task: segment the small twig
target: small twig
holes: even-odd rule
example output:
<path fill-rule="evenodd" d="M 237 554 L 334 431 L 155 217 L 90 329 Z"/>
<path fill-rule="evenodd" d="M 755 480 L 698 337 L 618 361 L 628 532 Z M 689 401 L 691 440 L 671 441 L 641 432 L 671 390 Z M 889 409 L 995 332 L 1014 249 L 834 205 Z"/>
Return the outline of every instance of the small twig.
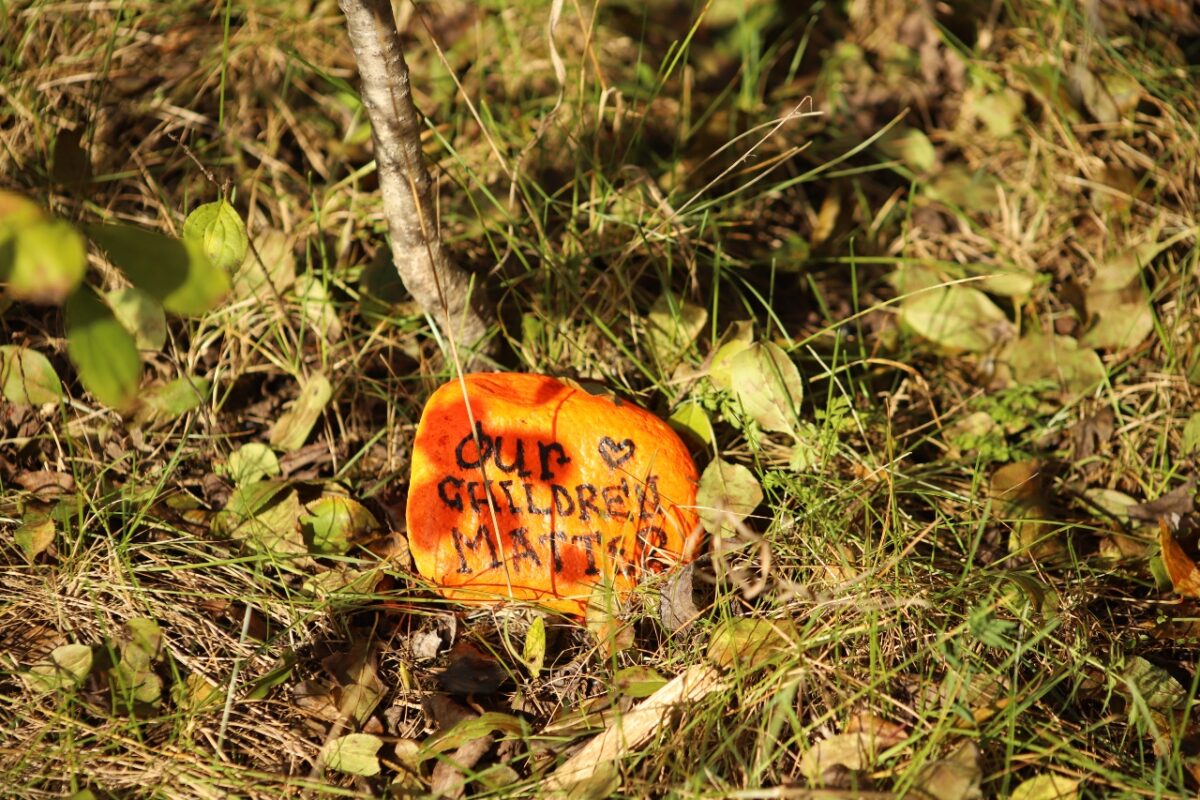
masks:
<path fill-rule="evenodd" d="M 433 183 L 420 146 L 421 119 L 412 99 L 408 72 L 390 0 L 339 0 L 362 81 L 362 99 L 371 123 L 381 193 L 390 236 L 394 264 L 405 287 L 450 341 L 468 348 L 478 348 L 487 334 L 493 315 L 484 302 L 483 292 L 472 292 L 471 275 L 448 259 L 441 241 L 433 196 Z"/>

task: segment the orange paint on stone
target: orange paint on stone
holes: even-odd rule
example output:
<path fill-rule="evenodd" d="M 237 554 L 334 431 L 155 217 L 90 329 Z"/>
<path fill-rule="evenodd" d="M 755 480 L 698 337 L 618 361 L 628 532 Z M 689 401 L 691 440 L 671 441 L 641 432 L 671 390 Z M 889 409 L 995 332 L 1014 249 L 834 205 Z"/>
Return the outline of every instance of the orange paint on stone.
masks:
<path fill-rule="evenodd" d="M 582 615 L 597 582 L 605 578 L 623 595 L 645 571 L 656 572 L 693 555 L 700 534 L 694 507 L 698 473 L 685 445 L 664 421 L 632 404 L 595 396 L 543 375 L 478 372 L 464 377 L 476 428 L 470 424 L 461 386 L 456 379 L 440 387 L 427 402 L 414 441 L 407 515 L 410 549 L 417 569 L 449 599 L 491 603 L 511 597 Z"/>

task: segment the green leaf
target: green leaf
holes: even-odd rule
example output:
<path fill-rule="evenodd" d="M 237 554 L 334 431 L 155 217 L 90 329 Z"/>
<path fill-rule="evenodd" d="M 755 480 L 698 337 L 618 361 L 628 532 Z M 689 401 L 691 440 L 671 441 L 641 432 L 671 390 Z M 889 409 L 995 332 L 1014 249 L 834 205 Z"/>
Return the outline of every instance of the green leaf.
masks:
<path fill-rule="evenodd" d="M 162 305 L 148 294 L 133 286 L 107 292 L 106 299 L 114 315 L 124 328 L 132 335 L 139 350 L 160 351 L 165 344 L 167 335 L 166 318 Z"/>
<path fill-rule="evenodd" d="M 48 549 L 53 542 L 56 535 L 56 530 L 53 518 L 45 514 L 33 513 L 26 518 L 13 534 L 15 543 L 22 551 L 27 561 L 32 564 L 41 553 Z"/>
<path fill-rule="evenodd" d="M 1071 337 L 1054 335 L 1030 334 L 1016 341 L 1006 355 L 1014 379 L 1018 384 L 1028 385 L 1041 381 L 1054 381 L 1062 395 L 1072 398 L 1086 394 L 1106 378 L 1106 373 L 1102 362 L 1094 350 L 1083 348 Z"/>
<path fill-rule="evenodd" d="M 341 736 L 326 742 L 320 752 L 320 760 L 323 765 L 332 770 L 359 776 L 372 776 L 378 774 L 381 769 L 377 754 L 382 745 L 382 740 L 371 734 L 354 733 Z"/>
<path fill-rule="evenodd" d="M 281 415 L 271 429 L 269 435 L 269 443 L 278 450 L 293 451 L 302 447 L 324 408 L 332 396 L 332 386 L 324 375 L 317 373 L 310 377 L 302 387 L 299 396 L 290 410 Z"/>
<path fill-rule="evenodd" d="M 57 402 L 62 397 L 62 388 L 58 377 L 48 359 L 42 354 L 34 350 L 14 345 L 0 346 L 0 394 L 13 404 L 34 405 Z"/>
<path fill-rule="evenodd" d="M 263 481 L 238 487 L 230 497 L 224 509 L 215 516 L 212 525 L 214 532 L 242 542 L 252 551 L 275 555 L 300 555 L 309 553 L 300 529 L 299 520 L 303 510 L 297 491 L 282 481 Z"/>
<path fill-rule="evenodd" d="M 132 618 L 125 623 L 124 629 L 128 642 L 127 648 L 135 648 L 145 655 L 147 662 L 157 659 L 162 645 L 162 632 L 157 622 L 151 618 Z"/>
<path fill-rule="evenodd" d="M 150 705 L 155 705 L 161 700 L 163 687 L 162 679 L 150 668 L 138 668 L 123 660 L 109 672 L 110 676 L 119 699 Z"/>
<path fill-rule="evenodd" d="M 979 282 L 979 287 L 983 290 L 994 295 L 1020 298 L 1028 296 L 1032 291 L 1035 285 L 1035 276 L 1031 273 L 1015 270 L 1006 270 L 980 268 L 967 270 L 971 274 L 980 274 L 985 276 Z"/>
<path fill-rule="evenodd" d="M 798 765 L 801 773 L 811 784 L 820 785 L 827 771 L 840 767 L 853 772 L 859 772 L 870 769 L 876 761 L 881 744 L 879 738 L 871 732 L 863 731 L 835 734 L 819 741 L 805 752 Z"/>
<path fill-rule="evenodd" d="M 46 214 L 42 208 L 32 201 L 19 194 L 0 189 L 0 244 L 14 237 L 19 230 L 41 222 L 46 219 Z"/>
<path fill-rule="evenodd" d="M 1010 800 L 1074 800 L 1078 795 L 1079 780 L 1062 775 L 1050 773 L 1036 776 L 1024 781 L 1015 788 L 1010 796 Z"/>
<path fill-rule="evenodd" d="M 951 352 L 986 352 L 1010 337 L 1014 329 L 1002 310 L 981 291 L 967 286 L 953 285 L 924 291 L 906 298 L 901 302 L 900 319 L 912 331 Z"/>
<path fill-rule="evenodd" d="M 998 92 L 972 96 L 968 102 L 969 108 L 965 109 L 968 113 L 972 113 L 984 126 L 988 133 L 997 138 L 1007 138 L 1016 131 L 1018 121 L 1023 118 L 1024 102 L 1020 93 L 1010 89 L 1005 89 Z"/>
<path fill-rule="evenodd" d="M 244 222 L 230 203 L 222 199 L 217 201 L 204 204 L 193 210 L 186 218 L 183 229 L 183 240 L 197 243 L 212 265 L 221 271 L 229 271 L 241 264 L 248 250 L 248 237 Z"/>
<path fill-rule="evenodd" d="M 80 285 L 86 270 L 86 250 L 83 238 L 74 227 L 65 221 L 52 219 L 15 228 L 15 235 L 8 244 L 12 249 L 10 259 L 0 254 L 0 282 L 7 282 L 6 294 L 13 299 L 45 304 L 59 304 Z"/>
<path fill-rule="evenodd" d="M 762 502 L 763 492 L 752 472 L 746 467 L 716 459 L 707 466 L 700 479 L 696 500 L 699 516 L 704 527 L 711 535 L 730 528 L 730 517 L 739 522 L 748 515 Z"/>
<path fill-rule="evenodd" d="M 467 743 L 497 732 L 513 737 L 524 737 L 528 732 L 528 723 L 513 715 L 500 712 L 486 712 L 477 717 L 462 720 L 446 731 L 435 735 L 426 740 L 422 746 L 420 759 L 425 760 L 436 754 L 454 750 Z"/>
<path fill-rule="evenodd" d="M 794 433 L 797 420 L 797 411 L 803 395 L 803 387 L 797 367 L 782 349 L 770 342 L 753 345 L 736 354 L 730 361 L 731 389 L 745 414 L 764 430 Z"/>
<path fill-rule="evenodd" d="M 210 261 L 200 244 L 191 240 L 182 241 L 159 233 L 121 224 L 89 225 L 88 234 L 107 254 L 133 284 L 161 302 L 166 310 L 183 315 L 200 315 L 217 306 L 230 290 L 229 275 Z"/>
<path fill-rule="evenodd" d="M 642 698 L 650 696 L 667 683 L 667 679 L 651 668 L 642 666 L 630 666 L 620 670 L 614 675 L 613 682 L 615 687 L 620 693 L 633 698 Z"/>
<path fill-rule="evenodd" d="M 1185 457 L 1190 455 L 1200 449 L 1200 412 L 1195 412 L 1189 418 L 1183 428 L 1181 439 L 1181 445 L 1180 454 Z"/>
<path fill-rule="evenodd" d="M 1153 331 L 1155 318 L 1148 299 L 1142 298 L 1126 302 L 1117 303 L 1109 307 L 1095 310 L 1093 323 L 1080 339 L 1080 344 L 1086 347 L 1118 350 L 1122 350 L 1136 346 L 1146 339 Z"/>
<path fill-rule="evenodd" d="M 710 661 L 722 668 L 738 667 L 752 669 L 764 663 L 770 658 L 795 646 L 798 641 L 798 634 L 793 624 L 786 620 L 772 620 L 757 618 L 731 618 L 720 623 L 712 634 L 707 656 Z"/>
<path fill-rule="evenodd" d="M 68 644 L 54 648 L 46 662 L 34 665 L 24 676 L 34 690 L 49 692 L 75 687 L 82 682 L 92 668 L 93 662 L 92 648 L 82 644 Z"/>
<path fill-rule="evenodd" d="M 1189 702 L 1189 691 L 1170 672 L 1140 656 L 1134 656 L 1119 676 L 1118 688 L 1129 695 L 1139 697 L 1143 700 L 1148 708 L 1158 711 L 1186 708 Z"/>
<path fill-rule="evenodd" d="M 702 405 L 696 402 L 687 402 L 680 405 L 670 417 L 668 422 L 677 432 L 692 437 L 701 444 L 711 445 L 715 438 L 715 434 L 707 412 Z"/>
<path fill-rule="evenodd" d="M 141 394 L 141 404 L 135 416 L 135 421 L 147 425 L 156 425 L 172 421 L 197 408 L 207 399 L 211 385 L 209 379 L 201 378 L 179 377 L 165 384 L 151 387 Z"/>
<path fill-rule="evenodd" d="M 347 552 L 355 540 L 362 540 L 371 532 L 379 529 L 379 524 L 370 511 L 353 499 L 339 495 L 327 494 L 306 505 L 308 513 L 300 516 L 301 530 L 310 552 L 317 555 L 339 555 Z"/>
<path fill-rule="evenodd" d="M 256 482 L 271 477 L 281 476 L 281 469 L 278 459 L 269 446 L 256 442 L 251 442 L 244 445 L 230 455 L 227 464 L 218 470 L 227 475 L 239 486 Z"/>
<path fill-rule="evenodd" d="M 732 324 L 723 335 L 711 360 L 708 372 L 709 381 L 717 388 L 729 391 L 733 388 L 731 365 L 734 357 L 751 346 L 753 339 L 753 325 L 747 321 L 740 321 Z"/>
<path fill-rule="evenodd" d="M 85 388 L 101 402 L 119 410 L 125 410 L 132 406 L 136 398 L 142 367 L 133 337 L 119 323 L 110 310 L 91 288 L 84 286 L 69 297 L 66 304 L 66 331 L 68 356 L 74 365 Z"/>
<path fill-rule="evenodd" d="M 544 619 L 540 616 L 536 616 L 527 631 L 523 647 L 522 656 L 523 661 L 532 676 L 536 678 L 540 673 L 544 665 L 546 652 L 546 633 Z"/>
<path fill-rule="evenodd" d="M 920 175 L 930 173 L 936 165 L 936 152 L 928 136 L 922 130 L 901 126 L 896 126 L 879 140 L 877 145 L 888 158 L 898 160 L 914 173 Z"/>
<path fill-rule="evenodd" d="M 282 684 L 290 678 L 296 665 L 296 655 L 288 650 L 276 663 L 274 667 L 253 683 L 246 695 L 247 700 L 260 700 L 266 698 L 273 688 Z"/>

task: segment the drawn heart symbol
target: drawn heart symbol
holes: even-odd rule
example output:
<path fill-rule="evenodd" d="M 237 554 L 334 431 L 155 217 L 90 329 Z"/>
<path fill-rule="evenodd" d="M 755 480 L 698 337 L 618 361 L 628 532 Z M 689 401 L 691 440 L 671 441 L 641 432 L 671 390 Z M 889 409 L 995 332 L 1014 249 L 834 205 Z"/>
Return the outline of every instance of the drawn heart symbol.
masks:
<path fill-rule="evenodd" d="M 609 467 L 615 469 L 633 457 L 635 450 L 635 443 L 630 439 L 626 439 L 619 443 L 609 437 L 605 436 L 599 442 L 599 453 Z"/>

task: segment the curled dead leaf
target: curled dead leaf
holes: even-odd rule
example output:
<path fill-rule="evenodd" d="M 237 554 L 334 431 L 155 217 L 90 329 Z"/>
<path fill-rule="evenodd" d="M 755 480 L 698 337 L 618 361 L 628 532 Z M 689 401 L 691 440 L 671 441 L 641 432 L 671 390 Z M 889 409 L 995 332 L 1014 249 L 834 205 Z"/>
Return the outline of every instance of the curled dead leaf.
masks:
<path fill-rule="evenodd" d="M 1165 520 L 1161 518 L 1159 524 L 1160 530 L 1159 539 L 1162 560 L 1175 592 L 1184 598 L 1200 598 L 1200 570 L 1175 539 Z"/>

